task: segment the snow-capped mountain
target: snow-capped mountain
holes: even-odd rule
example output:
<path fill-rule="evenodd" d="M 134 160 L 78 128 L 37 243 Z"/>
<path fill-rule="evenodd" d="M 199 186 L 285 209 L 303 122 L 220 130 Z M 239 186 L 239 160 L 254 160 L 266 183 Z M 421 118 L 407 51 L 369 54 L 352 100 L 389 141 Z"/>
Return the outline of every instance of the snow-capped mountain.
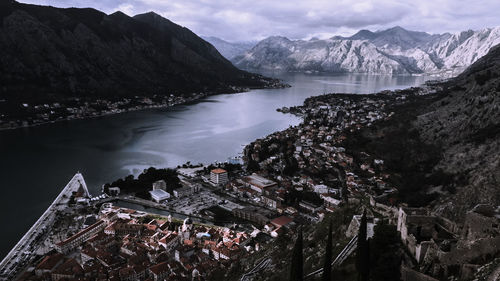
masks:
<path fill-rule="evenodd" d="M 229 42 L 221 39 L 217 37 L 208 37 L 202 36 L 203 39 L 213 45 L 219 52 L 223 56 L 227 59 L 230 60 L 235 57 L 243 54 L 247 51 L 254 47 L 257 43 L 256 41 L 242 42 Z"/>
<path fill-rule="evenodd" d="M 352 72 L 394 74 L 439 73 L 447 72 L 451 74 L 460 72 L 465 68 L 487 53 L 492 46 L 500 43 L 500 27 L 483 29 L 478 31 L 466 31 L 454 34 L 449 33 L 432 35 L 424 32 L 409 31 L 399 27 L 395 27 L 386 30 L 374 32 L 362 30 L 350 37 L 337 36 L 324 40 L 313 39 L 309 40 L 290 40 L 286 37 L 274 36 L 263 40 L 250 50 L 243 54 L 232 59 L 233 64 L 241 68 L 259 70 L 310 71 L 339 72 Z"/>

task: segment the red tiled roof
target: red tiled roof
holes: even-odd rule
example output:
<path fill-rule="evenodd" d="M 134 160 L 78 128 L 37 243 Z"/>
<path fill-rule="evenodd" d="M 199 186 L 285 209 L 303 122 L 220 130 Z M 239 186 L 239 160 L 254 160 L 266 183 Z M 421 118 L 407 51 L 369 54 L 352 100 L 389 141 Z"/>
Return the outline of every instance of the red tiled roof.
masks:
<path fill-rule="evenodd" d="M 165 262 L 152 266 L 149 268 L 151 272 L 152 272 L 156 275 L 158 275 L 169 271 L 169 267 L 168 262 Z"/>
<path fill-rule="evenodd" d="M 64 263 L 57 268 L 54 272 L 55 274 L 72 275 L 76 275 L 83 274 L 83 269 L 75 259 L 69 259 Z"/>
<path fill-rule="evenodd" d="M 219 168 L 215 168 L 217 169 L 214 169 L 210 172 L 217 174 L 226 173 L 227 171 L 223 169 Z"/>
<path fill-rule="evenodd" d="M 105 222 L 101 220 L 86 228 L 74 235 L 65 240 L 58 243 L 57 244 L 57 245 L 62 246 L 69 243 L 74 240 L 75 240 L 84 234 L 90 231 L 104 223 Z"/>
<path fill-rule="evenodd" d="M 283 216 L 276 218 L 271 221 L 272 224 L 278 227 L 279 227 L 283 226 L 293 221 L 293 219 L 287 216 Z"/>
<path fill-rule="evenodd" d="M 54 254 L 49 256 L 46 256 L 38 265 L 36 268 L 36 269 L 45 270 L 50 270 L 56 266 L 64 257 L 65 256 L 59 253 Z"/>

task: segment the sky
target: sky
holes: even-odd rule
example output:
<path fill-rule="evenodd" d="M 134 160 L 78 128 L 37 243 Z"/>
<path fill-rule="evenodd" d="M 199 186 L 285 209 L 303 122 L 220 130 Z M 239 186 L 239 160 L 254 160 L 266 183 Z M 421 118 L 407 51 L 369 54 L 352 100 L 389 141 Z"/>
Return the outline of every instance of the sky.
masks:
<path fill-rule="evenodd" d="M 291 39 L 308 39 L 315 37 L 322 39 L 337 35 L 348 36 L 363 28 L 374 31 L 399 26 L 410 30 L 423 31 L 431 33 L 457 32 L 471 29 L 476 30 L 482 28 L 500 26 L 500 19 L 498 15 L 500 0 L 330 0 L 180 0 L 21 0 L 20 2 L 61 7 L 91 7 L 109 14 L 119 10 L 131 16 L 142 13 L 153 11 L 177 23 L 190 29 L 198 35 L 215 36 L 228 41 L 253 41 L 276 35 L 285 36 Z"/>

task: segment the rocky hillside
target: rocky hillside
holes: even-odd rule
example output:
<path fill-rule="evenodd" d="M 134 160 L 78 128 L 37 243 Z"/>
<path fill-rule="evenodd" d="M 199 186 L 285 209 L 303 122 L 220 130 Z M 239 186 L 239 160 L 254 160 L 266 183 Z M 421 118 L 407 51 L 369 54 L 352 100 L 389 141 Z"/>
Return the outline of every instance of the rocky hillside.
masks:
<path fill-rule="evenodd" d="M 214 46 L 223 56 L 229 60 L 235 57 L 243 54 L 255 46 L 257 42 L 229 42 L 213 36 L 207 37 L 201 37 Z"/>
<path fill-rule="evenodd" d="M 394 74 L 437 73 L 447 72 L 451 74 L 460 72 L 479 58 L 486 54 L 491 47 L 500 43 L 500 27 L 483 29 L 478 31 L 468 31 L 455 34 L 449 33 L 434 35 L 423 32 L 408 31 L 400 27 L 396 27 L 386 30 L 374 32 L 362 30 L 350 37 L 337 36 L 324 40 L 312 39 L 307 41 L 301 40 L 290 40 L 284 37 L 270 37 L 260 42 L 253 48 L 243 55 L 233 58 L 232 62 L 237 66 L 244 69 L 256 69 L 296 71 L 353 72 Z"/>
<path fill-rule="evenodd" d="M 0 48 L 2 52 L 0 59 L 0 99 L 41 100 L 51 98 L 92 96 L 107 97 L 161 94 L 178 94 L 203 91 L 234 91 L 235 87 L 262 87 L 268 84 L 269 80 L 237 69 L 211 45 L 187 29 L 153 13 L 149 13 L 130 17 L 120 12 L 108 15 L 94 9 L 60 8 L 23 4 L 10 0 L 0 1 Z"/>
<path fill-rule="evenodd" d="M 500 182 L 500 45 L 491 49 L 489 53 L 477 61 L 459 76 L 443 84 L 436 84 L 440 90 L 432 94 L 411 97 L 409 101 L 402 105 L 393 106 L 388 110 L 394 112 L 393 118 L 373 124 L 374 126 L 351 133 L 344 144 L 347 150 L 353 152 L 365 151 L 384 160 L 391 175 L 391 184 L 398 187 L 401 200 L 413 206 L 431 206 L 436 212 L 457 221 L 464 220 L 464 214 L 478 204 L 500 205 L 500 195 L 498 191 Z"/>
<path fill-rule="evenodd" d="M 450 196 L 444 196 L 435 208 L 451 216 L 469 209 L 480 203 L 487 203 L 496 206 L 500 205 L 500 195 L 498 191 L 500 186 L 500 46 L 496 46 L 485 56 L 480 59 L 459 76 L 448 83 L 447 88 L 442 94 L 442 98 L 432 104 L 425 113 L 420 115 L 415 122 L 415 126 L 419 130 L 421 139 L 428 143 L 437 143 L 442 149 L 442 157 L 435 169 L 441 169 L 446 173 L 453 175 L 455 179 L 455 193 Z"/>

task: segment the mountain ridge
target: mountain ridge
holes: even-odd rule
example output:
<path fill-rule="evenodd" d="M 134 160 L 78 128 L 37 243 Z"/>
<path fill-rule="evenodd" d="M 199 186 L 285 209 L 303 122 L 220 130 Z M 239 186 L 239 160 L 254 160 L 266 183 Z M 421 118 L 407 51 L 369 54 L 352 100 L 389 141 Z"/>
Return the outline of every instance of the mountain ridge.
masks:
<path fill-rule="evenodd" d="M 361 30 L 349 37 L 335 36 L 328 39 L 318 40 L 293 40 L 280 36 L 271 36 L 261 41 L 253 48 L 244 54 L 232 59 L 233 64 L 242 69 L 298 71 L 344 72 L 356 72 L 380 74 L 438 74 L 446 73 L 450 75 L 457 74 L 488 52 L 491 47 L 500 43 L 500 27 L 488 28 L 476 31 L 465 31 L 456 33 L 430 34 L 424 32 L 412 31 L 397 26 L 389 29 L 374 32 L 367 30 Z M 350 46 L 356 46 L 353 50 Z"/>
<path fill-rule="evenodd" d="M 266 87 L 271 80 L 262 76 L 237 69 L 211 45 L 186 28 L 178 25 L 154 13 L 148 13 L 131 17 L 121 12 L 116 12 L 109 15 L 91 8 L 59 8 L 20 3 L 13 1 L 5 1 L 0 4 L 0 47 L 3 52 L 0 62 L 0 97 L 10 100 L 27 100 L 27 101 L 73 97 L 114 97 L 139 95 L 171 94 L 178 95 L 195 92 L 234 92 L 236 88 Z"/>
<path fill-rule="evenodd" d="M 244 53 L 254 47 L 258 42 L 254 41 L 236 42 L 229 42 L 220 38 L 213 36 L 201 36 L 203 39 L 213 45 L 226 59 L 230 60 L 235 57 Z"/>

